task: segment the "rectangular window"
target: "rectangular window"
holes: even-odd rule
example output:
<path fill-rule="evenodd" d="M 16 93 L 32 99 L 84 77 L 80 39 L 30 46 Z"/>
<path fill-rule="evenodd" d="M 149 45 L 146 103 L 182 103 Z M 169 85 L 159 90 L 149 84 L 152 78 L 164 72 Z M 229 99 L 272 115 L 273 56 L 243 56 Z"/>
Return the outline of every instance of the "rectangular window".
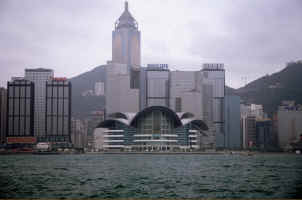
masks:
<path fill-rule="evenodd" d="M 156 110 L 153 114 L 153 133 L 158 133 L 158 134 L 160 133 L 161 123 L 161 113 L 157 111 Z"/>
<path fill-rule="evenodd" d="M 176 97 L 175 102 L 175 112 L 182 112 L 182 106 L 181 103 L 182 105 L 181 98 L 181 97 Z"/>

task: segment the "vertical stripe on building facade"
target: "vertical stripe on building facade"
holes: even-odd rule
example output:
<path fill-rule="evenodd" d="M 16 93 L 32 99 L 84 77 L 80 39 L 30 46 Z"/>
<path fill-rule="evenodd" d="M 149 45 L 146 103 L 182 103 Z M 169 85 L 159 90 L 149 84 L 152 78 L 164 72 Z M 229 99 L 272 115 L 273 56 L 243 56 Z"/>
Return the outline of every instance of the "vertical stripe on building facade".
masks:
<path fill-rule="evenodd" d="M 7 87 L 8 88 L 7 93 L 7 121 L 6 123 L 7 127 L 6 132 L 6 137 L 14 136 L 15 137 L 22 136 L 20 137 L 29 136 L 34 136 L 33 124 L 34 122 L 34 83 L 26 80 L 15 80 L 17 81 L 8 82 Z"/>

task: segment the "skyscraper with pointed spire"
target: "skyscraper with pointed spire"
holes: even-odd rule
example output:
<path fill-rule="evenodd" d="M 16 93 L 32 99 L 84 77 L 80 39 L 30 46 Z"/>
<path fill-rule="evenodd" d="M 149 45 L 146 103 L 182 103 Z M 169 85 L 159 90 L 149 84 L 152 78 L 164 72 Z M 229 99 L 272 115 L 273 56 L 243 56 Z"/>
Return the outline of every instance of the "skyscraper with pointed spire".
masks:
<path fill-rule="evenodd" d="M 126 64 L 132 69 L 138 69 L 141 65 L 141 59 L 140 36 L 140 32 L 138 29 L 138 24 L 137 22 L 130 13 L 128 7 L 128 3 L 129 2 L 125 1 L 125 6 L 124 11 L 117 21 L 115 23 L 115 28 L 112 34 L 112 59 L 113 63 Z"/>

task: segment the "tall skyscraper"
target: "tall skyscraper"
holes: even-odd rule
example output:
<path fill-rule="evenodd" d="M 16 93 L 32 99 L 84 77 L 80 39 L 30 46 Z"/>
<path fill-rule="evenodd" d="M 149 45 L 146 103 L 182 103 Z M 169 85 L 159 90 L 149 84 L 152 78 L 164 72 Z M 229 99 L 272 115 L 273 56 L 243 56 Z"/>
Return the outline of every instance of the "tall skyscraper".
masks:
<path fill-rule="evenodd" d="M 127 64 L 119 64 L 113 63 L 107 65 L 105 72 L 106 74 L 105 89 L 106 115 L 116 112 L 137 112 L 139 109 L 139 89 L 131 88 L 130 81 L 131 83 L 131 75 L 127 68 Z"/>
<path fill-rule="evenodd" d="M 203 79 L 203 88 L 205 92 L 210 95 L 204 95 L 204 107 L 206 104 L 211 105 L 211 110 L 205 109 L 206 112 L 208 110 L 209 112 L 204 114 L 204 117 L 211 117 L 209 118 L 203 118 L 209 126 L 213 128 L 216 134 L 224 134 L 224 107 L 225 85 L 225 75 L 224 64 L 216 63 L 210 63 L 208 64 L 203 64 L 203 68 L 201 71 Z M 210 89 L 210 93 L 206 91 Z"/>
<path fill-rule="evenodd" d="M 7 109 L 8 107 L 7 114 L 7 128 L 6 137 L 10 138 L 11 137 L 15 138 L 28 137 L 34 137 L 34 83 L 30 81 L 22 79 L 18 80 L 10 81 L 7 86 L 8 90 L 7 97 L 7 104 L 8 102 Z M 12 143 L 19 143 L 16 141 Z M 23 141 L 18 141 L 21 143 Z"/>
<path fill-rule="evenodd" d="M 58 142 L 71 142 L 71 87 L 71 83 L 65 78 L 54 78 L 46 82 L 46 107 L 45 114 L 46 118 L 45 125 L 45 136 L 39 139 L 43 141 Z"/>
<path fill-rule="evenodd" d="M 133 18 L 128 9 L 128 3 L 126 0 L 124 11 L 115 24 L 115 29 L 112 33 L 112 62 L 108 62 L 106 68 L 105 92 L 106 110 L 106 115 L 115 112 L 137 112 L 139 109 L 140 67 L 141 69 L 140 50 L 140 31 L 138 31 L 138 25 L 135 19 Z"/>
<path fill-rule="evenodd" d="M 222 134 L 216 135 L 216 147 L 228 148 L 233 149 L 238 149 L 242 148 L 242 137 L 240 131 L 240 98 L 241 97 L 232 95 L 233 96 L 225 96 L 224 111 L 225 126 L 224 127 L 224 134 Z"/>
<path fill-rule="evenodd" d="M 5 142 L 6 128 L 7 110 L 7 92 L 5 88 L 0 88 L 0 144 L 1 144 Z"/>
<path fill-rule="evenodd" d="M 141 65 L 141 61 L 140 38 L 140 32 L 138 29 L 138 24 L 130 13 L 128 9 L 128 3 L 126 0 L 124 11 L 115 24 L 115 29 L 112 33 L 112 59 L 113 63 L 126 64 L 134 68 L 139 68 Z"/>
<path fill-rule="evenodd" d="M 35 98 L 34 96 L 35 102 L 34 108 L 35 116 L 34 128 L 35 136 L 39 138 L 40 137 L 44 137 L 45 133 L 45 105 L 46 98 L 45 100 L 46 94 L 46 83 L 47 81 L 52 79 L 54 74 L 53 70 L 51 69 L 38 68 L 36 69 L 25 69 L 25 79 L 33 82 L 34 83 L 35 91 Z"/>

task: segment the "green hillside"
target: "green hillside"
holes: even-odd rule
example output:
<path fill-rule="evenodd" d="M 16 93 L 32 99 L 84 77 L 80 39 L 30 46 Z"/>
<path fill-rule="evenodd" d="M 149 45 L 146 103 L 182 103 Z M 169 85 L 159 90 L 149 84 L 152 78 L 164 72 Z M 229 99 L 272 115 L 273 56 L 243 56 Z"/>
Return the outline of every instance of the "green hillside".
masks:
<path fill-rule="evenodd" d="M 282 100 L 293 100 L 297 103 L 302 104 L 302 64 L 301 60 L 296 62 L 292 62 L 287 64 L 285 68 L 279 72 L 275 73 L 271 75 L 267 75 L 256 80 L 248 84 L 244 87 L 237 89 L 236 92 L 242 99 L 249 103 L 262 104 L 266 113 L 271 114 L 276 111 Z"/>
<path fill-rule="evenodd" d="M 94 90 L 94 89 L 95 82 L 104 82 L 105 80 L 105 70 L 104 65 L 102 65 L 97 67 L 92 70 L 79 75 L 75 77 L 70 79 L 70 80 L 72 84 L 72 108 L 73 116 L 81 118 L 87 116 L 91 111 L 100 110 L 104 108 L 105 100 L 104 96 L 84 96 L 82 95 L 85 91 L 90 90 Z"/>

